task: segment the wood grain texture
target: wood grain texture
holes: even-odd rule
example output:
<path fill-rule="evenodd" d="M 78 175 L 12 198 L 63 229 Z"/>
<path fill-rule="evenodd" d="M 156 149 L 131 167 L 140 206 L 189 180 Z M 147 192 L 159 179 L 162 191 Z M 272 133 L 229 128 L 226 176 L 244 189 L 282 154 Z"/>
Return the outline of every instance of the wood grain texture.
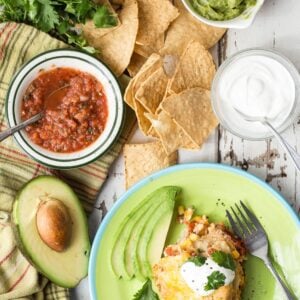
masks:
<path fill-rule="evenodd" d="M 221 127 L 219 130 L 219 162 L 236 166 L 246 170 L 256 175 L 270 184 L 286 198 L 298 213 L 300 213 L 300 201 L 299 197 L 300 189 L 298 186 L 300 182 L 300 174 L 297 173 L 290 159 L 281 148 L 275 139 L 257 142 L 243 140 L 233 135 Z M 264 6 L 257 16 L 256 20 L 250 28 L 243 30 L 230 30 L 227 35 L 227 40 L 226 44 L 220 45 L 219 56 L 222 60 L 238 51 L 248 48 L 260 47 L 262 48 L 275 49 L 288 57 L 296 66 L 299 71 L 300 65 L 300 1 L 296 0 L 283 1 L 279 0 L 270 0 L 265 2 Z M 291 144 L 300 150 L 300 122 L 298 119 L 293 125 L 284 132 L 284 136 Z"/>

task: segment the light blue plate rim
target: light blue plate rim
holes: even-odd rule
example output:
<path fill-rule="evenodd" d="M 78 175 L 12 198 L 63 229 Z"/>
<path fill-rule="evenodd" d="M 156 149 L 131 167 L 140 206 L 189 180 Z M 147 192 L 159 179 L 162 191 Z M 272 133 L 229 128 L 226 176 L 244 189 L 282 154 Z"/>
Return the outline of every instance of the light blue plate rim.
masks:
<path fill-rule="evenodd" d="M 110 221 L 117 211 L 126 200 L 139 189 L 153 180 L 168 174 L 178 171 L 194 169 L 211 169 L 227 171 L 238 175 L 248 179 L 257 184 L 272 194 L 283 206 L 298 226 L 300 231 L 300 219 L 288 202 L 276 191 L 268 184 L 256 176 L 245 171 L 231 166 L 215 163 L 190 163 L 186 164 L 181 164 L 170 167 L 154 173 L 138 182 L 122 195 L 108 212 L 97 231 L 95 238 L 93 242 L 90 256 L 88 272 L 89 280 L 89 287 L 92 300 L 97 300 L 95 277 L 97 255 L 101 240 Z"/>

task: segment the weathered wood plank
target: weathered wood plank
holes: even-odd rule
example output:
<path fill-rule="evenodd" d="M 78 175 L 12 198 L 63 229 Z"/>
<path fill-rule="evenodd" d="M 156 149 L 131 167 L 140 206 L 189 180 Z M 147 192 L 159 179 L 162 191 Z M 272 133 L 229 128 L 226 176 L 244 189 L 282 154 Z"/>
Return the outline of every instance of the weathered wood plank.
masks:
<path fill-rule="evenodd" d="M 299 183 L 299 177 L 291 161 L 282 150 L 276 140 L 254 142 L 243 140 L 233 135 L 227 131 L 221 128 L 219 132 L 219 161 L 223 163 L 234 165 L 245 169 L 261 178 L 271 184 L 276 190 L 280 191 L 296 210 L 299 212 L 300 206 L 299 196 L 300 192 L 297 186 Z M 259 13 L 254 23 L 250 28 L 243 30 L 230 30 L 227 35 L 227 44 L 224 46 L 226 50 L 226 56 L 230 56 L 238 51 L 248 48 L 259 47 L 273 49 L 277 50 L 284 54 L 300 69 L 300 24 L 299 20 L 300 2 L 296 0 L 283 1 L 277 0 L 268 0 Z M 300 135 L 300 127 L 297 121 L 283 134 L 292 145 L 297 146 L 300 150 L 300 140 L 296 137 Z"/>

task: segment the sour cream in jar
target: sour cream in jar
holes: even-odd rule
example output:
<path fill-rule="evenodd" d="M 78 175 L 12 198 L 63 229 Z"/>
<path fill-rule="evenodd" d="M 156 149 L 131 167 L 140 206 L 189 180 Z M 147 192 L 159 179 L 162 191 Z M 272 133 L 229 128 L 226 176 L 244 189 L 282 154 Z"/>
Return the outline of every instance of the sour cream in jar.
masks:
<path fill-rule="evenodd" d="M 288 122 L 295 108 L 296 94 L 295 76 L 298 80 L 299 75 L 293 65 L 279 54 L 264 50 L 249 50 L 238 54 L 224 63 L 219 70 L 213 85 L 213 104 L 215 111 L 223 125 L 231 131 L 243 137 L 253 139 L 271 136 L 267 128 L 259 122 L 250 122 L 245 120 L 236 110 L 252 117 L 266 117 L 275 128 L 280 129 Z"/>

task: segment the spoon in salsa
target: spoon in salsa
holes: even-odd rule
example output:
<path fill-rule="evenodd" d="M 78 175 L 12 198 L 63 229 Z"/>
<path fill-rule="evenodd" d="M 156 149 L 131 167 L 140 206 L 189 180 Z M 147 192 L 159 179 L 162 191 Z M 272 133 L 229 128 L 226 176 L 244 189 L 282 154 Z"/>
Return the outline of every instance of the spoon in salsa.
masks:
<path fill-rule="evenodd" d="M 277 139 L 283 148 L 289 155 L 292 159 L 292 160 L 298 171 L 300 171 L 300 156 L 292 146 L 282 137 L 278 131 L 274 128 L 266 117 L 256 117 L 250 116 L 242 112 L 241 111 L 234 107 L 234 110 L 245 120 L 251 122 L 259 122 L 269 128 L 269 129 Z"/>
<path fill-rule="evenodd" d="M 44 110 L 39 113 L 15 126 L 7 129 L 0 133 L 0 142 L 4 140 L 8 137 L 30 125 L 38 121 L 43 118 L 44 114 Z M 65 92 L 64 90 L 70 86 L 69 84 L 61 87 L 55 90 L 48 95 L 45 100 L 45 108 L 54 109 L 57 105 L 58 101 L 64 96 Z"/>

